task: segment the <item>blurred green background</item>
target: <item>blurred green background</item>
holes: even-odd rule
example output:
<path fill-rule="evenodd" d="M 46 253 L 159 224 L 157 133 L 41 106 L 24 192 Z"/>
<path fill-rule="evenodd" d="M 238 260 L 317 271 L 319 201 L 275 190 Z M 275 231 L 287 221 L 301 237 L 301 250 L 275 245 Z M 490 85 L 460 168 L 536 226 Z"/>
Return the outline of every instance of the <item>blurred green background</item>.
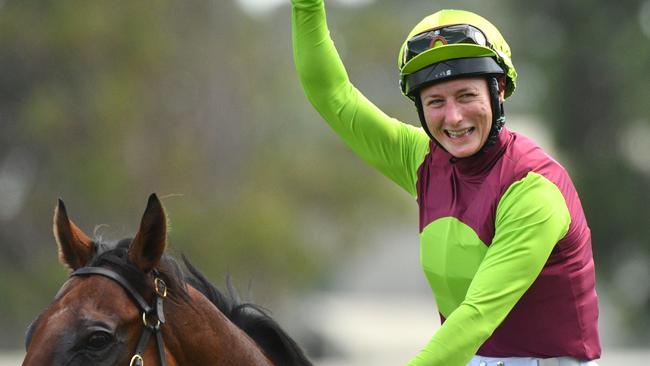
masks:
<path fill-rule="evenodd" d="M 386 223 L 406 222 L 417 232 L 417 207 L 410 197 L 352 155 L 310 107 L 295 76 L 290 41 L 290 10 L 287 3 L 224 0 L 202 1 L 122 1 L 2 0 L 0 8 L 0 349 L 21 348 L 26 325 L 49 303 L 66 276 L 58 261 L 50 224 L 57 197 L 64 198 L 71 218 L 88 233 L 111 241 L 134 234 L 149 193 L 157 192 L 162 198 L 171 222 L 170 242 L 172 254 L 184 253 L 219 285 L 227 272 L 246 290 L 250 281 L 255 300 L 273 309 L 284 307 L 286 300 L 328 288 L 344 257 L 373 245 L 364 239 Z M 518 90 L 506 104 L 508 118 L 531 121 L 551 137 L 554 154 L 573 176 L 592 230 L 599 290 L 608 314 L 608 325 L 624 330 L 608 341 L 627 347 L 650 347 L 650 72 L 650 0 L 525 2 L 502 0 L 481 3 L 470 1 L 327 1 L 331 32 L 355 85 L 384 110 L 405 122 L 417 122 L 415 110 L 397 89 L 396 59 L 399 46 L 410 29 L 422 17 L 444 6 L 475 10 L 494 22 L 509 41 L 520 76 Z M 412 251 L 418 243 L 394 243 Z"/>

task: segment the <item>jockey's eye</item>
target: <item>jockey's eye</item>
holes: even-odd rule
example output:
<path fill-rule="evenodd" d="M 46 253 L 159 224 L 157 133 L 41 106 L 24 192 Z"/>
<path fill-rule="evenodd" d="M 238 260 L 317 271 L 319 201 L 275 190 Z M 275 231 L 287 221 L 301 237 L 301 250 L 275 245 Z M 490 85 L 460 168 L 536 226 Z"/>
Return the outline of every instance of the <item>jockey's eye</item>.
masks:
<path fill-rule="evenodd" d="M 99 351 L 103 350 L 112 344 L 114 339 L 113 335 L 108 332 L 104 331 L 96 331 L 91 333 L 86 340 L 85 348 L 91 351 Z"/>

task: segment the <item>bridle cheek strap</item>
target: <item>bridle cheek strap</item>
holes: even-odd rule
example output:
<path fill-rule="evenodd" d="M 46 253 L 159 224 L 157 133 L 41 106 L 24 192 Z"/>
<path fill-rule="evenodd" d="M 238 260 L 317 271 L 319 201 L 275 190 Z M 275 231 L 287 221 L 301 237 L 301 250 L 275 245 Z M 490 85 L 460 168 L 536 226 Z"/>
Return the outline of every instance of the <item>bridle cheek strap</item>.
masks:
<path fill-rule="evenodd" d="M 142 311 L 142 320 L 144 326 L 134 354 L 131 359 L 129 366 L 144 366 L 144 352 L 148 341 L 152 334 L 155 335 L 160 362 L 161 366 L 167 366 L 164 343 L 160 329 L 165 322 L 163 307 L 163 301 L 167 294 L 167 288 L 165 283 L 158 275 L 157 271 L 153 271 L 154 281 L 154 289 L 155 297 L 153 306 L 150 306 L 144 299 L 130 284 L 125 278 L 116 272 L 107 268 L 101 267 L 83 267 L 73 272 L 70 276 L 100 275 L 108 278 L 119 284 L 129 295 L 135 302 Z"/>

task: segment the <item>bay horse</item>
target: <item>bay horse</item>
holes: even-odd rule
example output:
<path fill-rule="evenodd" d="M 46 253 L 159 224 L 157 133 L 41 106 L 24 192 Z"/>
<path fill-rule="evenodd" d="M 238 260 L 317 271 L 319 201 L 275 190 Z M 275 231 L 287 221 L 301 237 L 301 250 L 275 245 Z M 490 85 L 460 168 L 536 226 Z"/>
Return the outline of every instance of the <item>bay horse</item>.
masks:
<path fill-rule="evenodd" d="M 22 366 L 128 365 L 132 366 L 155 365 L 167 366 L 184 365 L 219 366 L 311 366 L 310 362 L 299 347 L 264 310 L 254 305 L 240 302 L 229 285 L 229 294 L 225 295 L 209 282 L 186 258 L 182 258 L 189 273 L 185 274 L 176 260 L 165 254 L 167 239 L 167 219 L 162 205 L 157 196 L 152 193 L 141 220 L 139 230 L 133 239 L 125 239 L 113 244 L 90 238 L 69 219 L 63 201 L 59 200 L 54 215 L 54 234 L 58 247 L 59 261 L 70 273 L 69 279 L 63 284 L 52 302 L 29 327 L 26 337 L 26 354 Z"/>

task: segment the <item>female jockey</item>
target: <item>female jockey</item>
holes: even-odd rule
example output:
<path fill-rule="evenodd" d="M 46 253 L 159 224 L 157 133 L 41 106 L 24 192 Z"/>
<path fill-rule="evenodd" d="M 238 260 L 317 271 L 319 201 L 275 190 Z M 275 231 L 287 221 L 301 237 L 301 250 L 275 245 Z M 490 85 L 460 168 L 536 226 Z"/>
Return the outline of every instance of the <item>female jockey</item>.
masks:
<path fill-rule="evenodd" d="M 308 99 L 337 134 L 363 159 L 403 188 L 417 200 L 420 216 L 421 265 L 435 297 L 442 324 L 422 350 L 409 362 L 408 366 L 519 365 L 594 365 L 601 352 L 597 327 L 598 309 L 590 232 L 574 185 L 565 169 L 528 138 L 506 129 L 503 103 L 515 90 L 517 77 L 509 46 L 495 26 L 475 13 L 457 10 L 441 10 L 425 18 L 413 28 L 400 49 L 398 60 L 402 93 L 414 102 L 423 128 L 418 128 L 389 117 L 364 97 L 351 83 L 329 35 L 323 0 L 291 0 L 294 56 L 299 76 Z"/>

